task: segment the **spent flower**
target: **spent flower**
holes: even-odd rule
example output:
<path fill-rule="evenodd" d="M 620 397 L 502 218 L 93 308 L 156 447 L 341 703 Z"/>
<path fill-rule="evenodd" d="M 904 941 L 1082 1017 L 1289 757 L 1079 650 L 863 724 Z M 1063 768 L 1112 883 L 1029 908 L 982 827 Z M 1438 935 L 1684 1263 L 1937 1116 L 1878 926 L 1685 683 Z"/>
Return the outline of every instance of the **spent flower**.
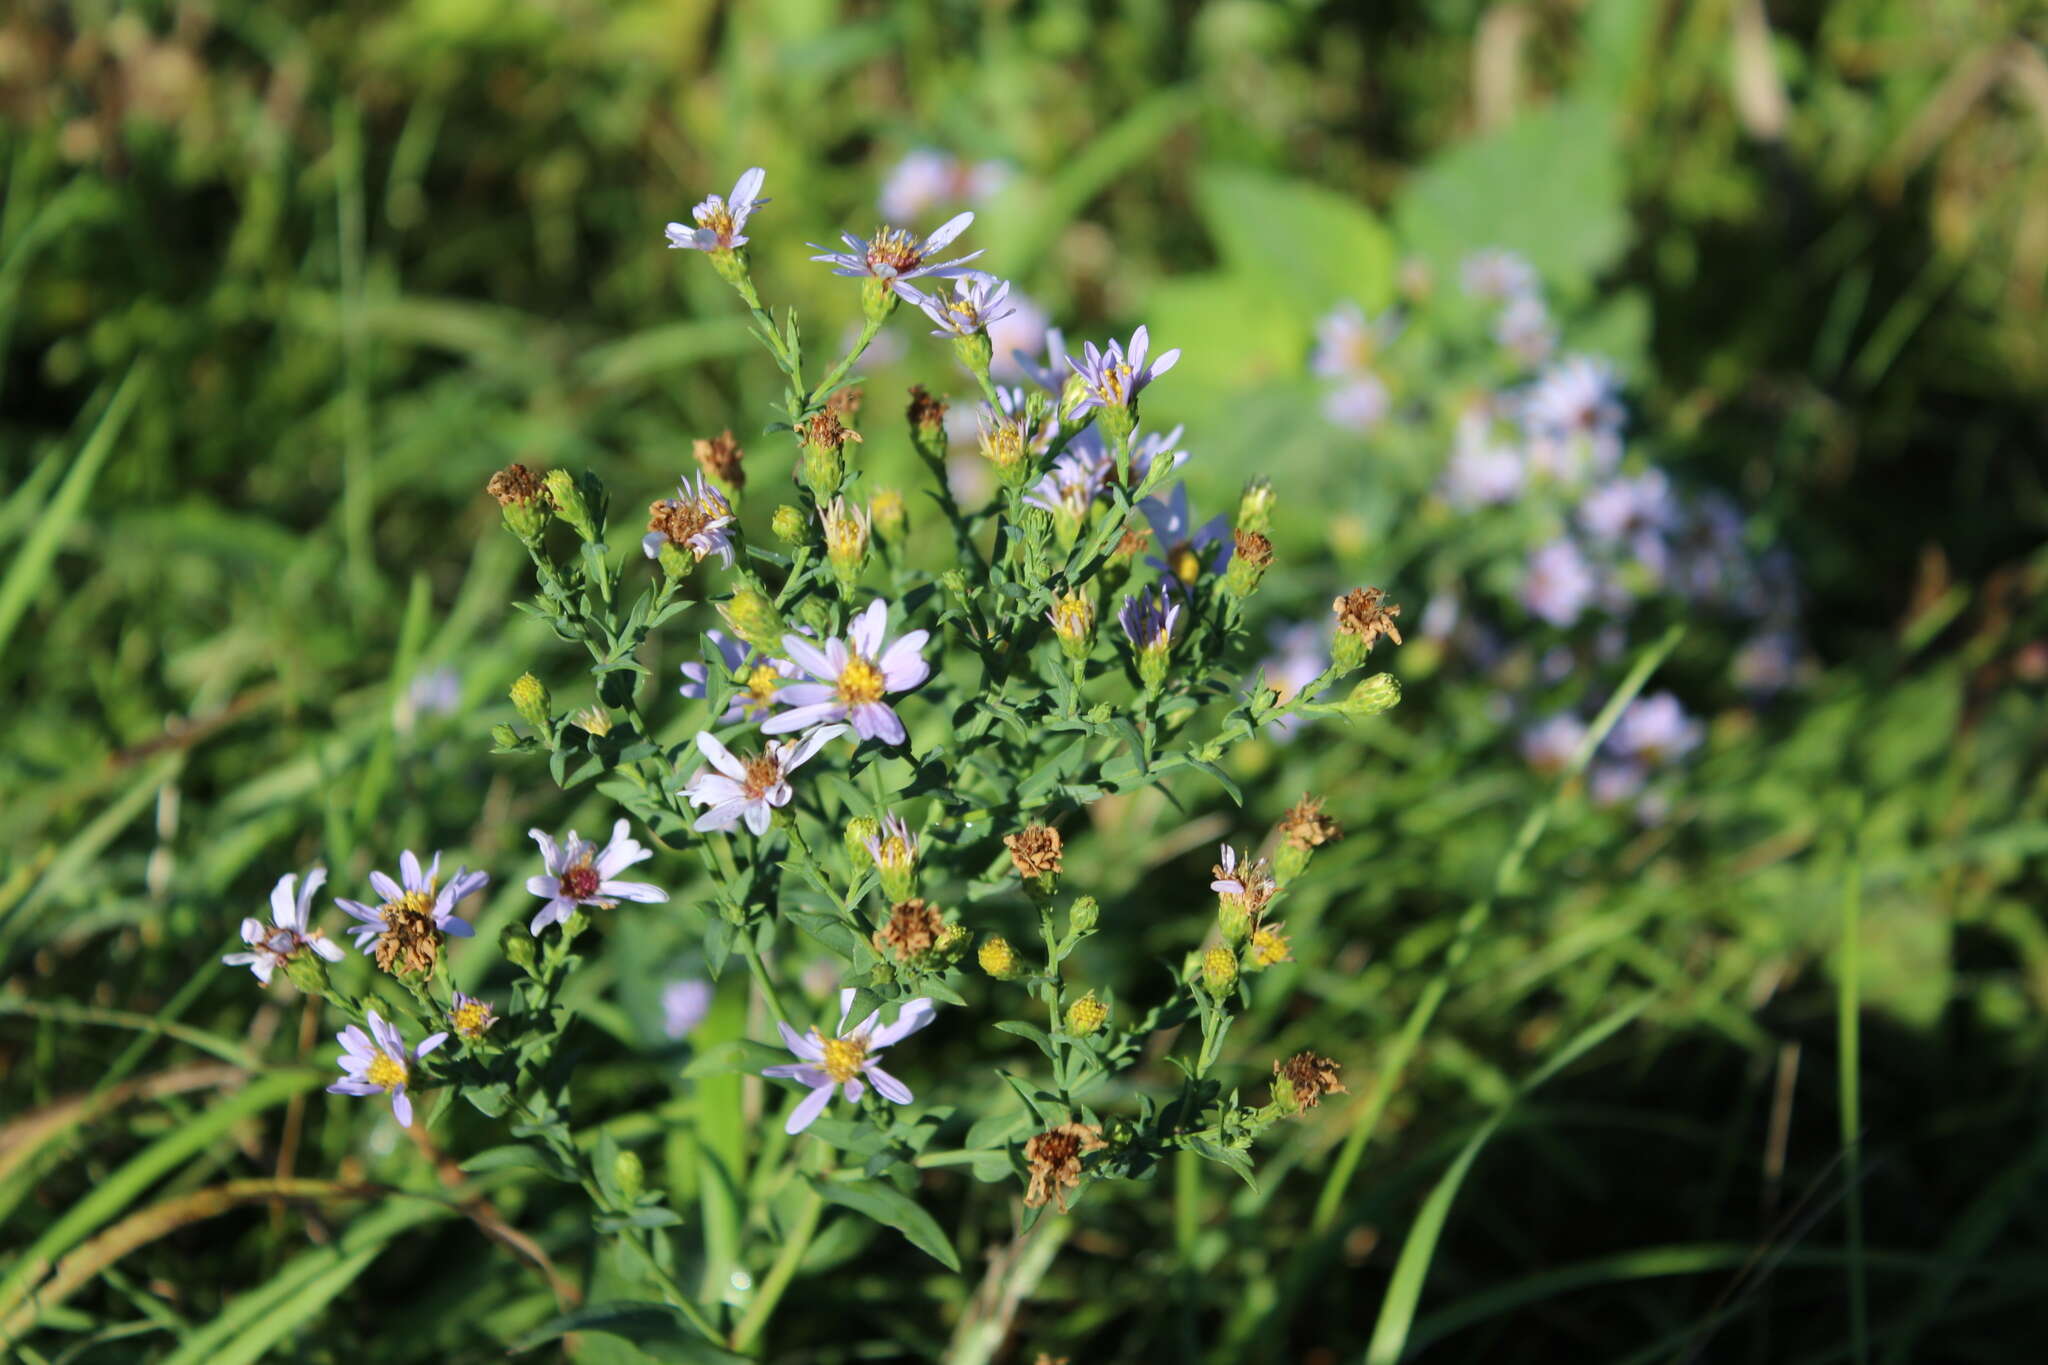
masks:
<path fill-rule="evenodd" d="M 269 894 L 273 921 L 268 927 L 252 916 L 242 919 L 239 932 L 246 950 L 225 955 L 221 961 L 230 966 L 248 966 L 259 982 L 267 985 L 274 971 L 307 950 L 329 962 L 339 962 L 345 954 L 340 946 L 309 925 L 312 897 L 326 880 L 325 868 L 316 867 L 305 874 L 302 884 L 297 874 L 282 875 Z"/>
<path fill-rule="evenodd" d="M 742 821 L 755 836 L 766 835 L 776 809 L 788 805 L 794 794 L 788 778 L 827 742 L 846 732 L 844 725 L 827 725 L 814 729 L 799 740 L 771 740 L 760 754 L 742 760 L 708 731 L 697 734 L 696 746 L 708 761 L 681 789 L 692 804 L 708 808 L 692 827 L 699 832 L 726 831 Z"/>
<path fill-rule="evenodd" d="M 350 927 L 360 951 L 373 956 L 379 968 L 395 974 L 429 971 L 435 966 L 445 937 L 469 938 L 475 933 L 472 926 L 455 915 L 455 904 L 488 885 L 488 873 L 460 868 L 445 886 L 439 884 L 440 853 L 424 869 L 410 849 L 400 855 L 400 882 L 379 871 L 372 871 L 368 880 L 383 902 L 374 907 L 341 897 L 335 903 L 359 923 Z"/>

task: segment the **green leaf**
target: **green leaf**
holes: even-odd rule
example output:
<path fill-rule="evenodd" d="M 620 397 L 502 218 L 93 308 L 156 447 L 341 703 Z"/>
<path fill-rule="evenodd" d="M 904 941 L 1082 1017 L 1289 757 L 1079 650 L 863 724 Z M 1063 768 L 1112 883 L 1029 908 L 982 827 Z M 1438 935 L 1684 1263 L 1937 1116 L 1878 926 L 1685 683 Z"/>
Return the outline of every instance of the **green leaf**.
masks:
<path fill-rule="evenodd" d="M 1195 197 L 1202 220 L 1230 272 L 1287 296 L 1309 317 L 1319 316 L 1338 300 L 1353 299 L 1370 314 L 1386 307 L 1393 297 L 1396 254 L 1392 236 L 1367 208 L 1346 196 L 1302 180 L 1283 178 L 1250 168 L 1220 167 L 1198 174 Z"/>
<path fill-rule="evenodd" d="M 547 1150 L 528 1144 L 514 1143 L 489 1148 L 461 1163 L 460 1169 L 467 1173 L 476 1174 L 507 1168 L 524 1168 L 540 1171 L 556 1179 L 574 1183 L 574 1175 L 565 1171 L 560 1160 Z"/>
<path fill-rule="evenodd" d="M 766 1066 L 789 1063 L 792 1059 L 785 1049 L 748 1039 L 738 1039 L 716 1045 L 692 1059 L 682 1072 L 684 1078 L 695 1079 L 732 1074 L 756 1074 Z"/>
<path fill-rule="evenodd" d="M 739 1362 L 747 1359 L 708 1342 L 668 1306 L 653 1302 L 617 1300 L 601 1304 L 589 1305 L 553 1319 L 516 1340 L 507 1350 L 511 1355 L 530 1351 L 571 1333 L 592 1332 L 625 1338 L 658 1360 L 689 1365 L 714 1362 Z"/>
<path fill-rule="evenodd" d="M 828 1201 L 856 1211 L 885 1226 L 895 1229 L 914 1245 L 954 1272 L 962 1269 L 957 1254 L 937 1222 L 913 1200 L 893 1187 L 879 1181 L 849 1184 L 811 1178 L 810 1183 L 820 1196 Z"/>
<path fill-rule="evenodd" d="M 997 1030 L 1025 1038 L 1034 1043 L 1049 1060 L 1056 1058 L 1054 1047 L 1051 1040 L 1045 1032 L 1026 1022 L 1011 1020 L 996 1021 L 994 1026 Z"/>

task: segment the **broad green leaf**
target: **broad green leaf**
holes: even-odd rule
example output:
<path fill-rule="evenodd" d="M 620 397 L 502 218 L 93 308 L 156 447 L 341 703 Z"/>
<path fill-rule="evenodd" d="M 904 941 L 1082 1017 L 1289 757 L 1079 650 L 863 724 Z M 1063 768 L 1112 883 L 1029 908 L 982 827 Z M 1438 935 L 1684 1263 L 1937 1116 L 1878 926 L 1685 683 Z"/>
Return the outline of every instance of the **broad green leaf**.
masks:
<path fill-rule="evenodd" d="M 828 1201 L 856 1211 L 887 1227 L 895 1229 L 914 1245 L 956 1273 L 961 1268 L 957 1254 L 937 1222 L 910 1197 L 880 1180 L 849 1184 L 813 1178 L 810 1182 L 819 1195 Z"/>

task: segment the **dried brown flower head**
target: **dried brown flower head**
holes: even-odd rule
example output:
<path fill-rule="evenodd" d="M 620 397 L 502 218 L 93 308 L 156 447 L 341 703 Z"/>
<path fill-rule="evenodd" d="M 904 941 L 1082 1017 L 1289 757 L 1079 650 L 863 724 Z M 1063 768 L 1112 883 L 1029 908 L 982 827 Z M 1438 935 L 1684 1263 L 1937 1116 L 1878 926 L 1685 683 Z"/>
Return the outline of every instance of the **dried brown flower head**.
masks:
<path fill-rule="evenodd" d="M 1004 841 L 1018 874 L 1027 879 L 1046 874 L 1059 874 L 1062 869 L 1063 840 L 1057 830 L 1044 825 L 1032 825 L 1017 833 L 1005 836 Z"/>
<path fill-rule="evenodd" d="M 1324 798 L 1305 793 L 1298 803 L 1287 811 L 1279 826 L 1280 831 L 1288 844 L 1300 849 L 1311 849 L 1342 838 L 1342 827 L 1332 818 L 1323 813 Z"/>
<path fill-rule="evenodd" d="M 948 406 L 944 399 L 934 396 L 923 385 L 916 385 L 910 389 L 910 400 L 907 410 L 907 419 L 913 429 L 925 434 L 932 434 L 942 431 Z"/>
<path fill-rule="evenodd" d="M 1317 1107 L 1324 1095 L 1348 1093 L 1339 1078 L 1341 1066 L 1335 1061 L 1305 1050 L 1284 1062 L 1274 1062 L 1274 1097 L 1284 1110 L 1303 1111 Z"/>
<path fill-rule="evenodd" d="M 650 504 L 648 530 L 664 536 L 671 544 L 690 551 L 700 561 L 707 552 L 690 545 L 691 539 L 705 530 L 718 516 L 717 509 L 696 498 L 659 499 Z"/>
<path fill-rule="evenodd" d="M 693 454 L 698 464 L 709 477 L 736 490 L 745 487 L 745 475 L 743 467 L 744 451 L 729 428 L 713 439 L 698 439 L 693 442 Z"/>
<path fill-rule="evenodd" d="M 1397 645 L 1404 643 L 1401 634 L 1393 620 L 1402 613 L 1399 604 L 1386 603 L 1383 591 L 1377 588 L 1358 588 L 1334 599 L 1332 608 L 1338 619 L 1338 632 L 1359 637 L 1368 651 L 1382 635 Z"/>
<path fill-rule="evenodd" d="M 909 961 L 930 951 L 947 927 L 938 908 L 918 897 L 895 904 L 887 923 L 875 936 L 876 948 L 893 953 L 898 961 Z"/>
<path fill-rule="evenodd" d="M 1071 1122 L 1042 1132 L 1027 1141 L 1024 1154 L 1029 1167 L 1029 1183 L 1025 1199 L 1026 1206 L 1039 1207 L 1051 1200 L 1060 1212 L 1067 1212 L 1066 1190 L 1080 1186 L 1081 1156 L 1106 1147 L 1099 1129 L 1091 1125 Z"/>
<path fill-rule="evenodd" d="M 835 411 L 829 405 L 825 410 L 815 414 L 799 425 L 800 437 L 806 445 L 837 451 L 849 440 L 860 444 L 863 440 L 859 433 L 844 425 Z"/>
<path fill-rule="evenodd" d="M 543 496 L 544 486 L 540 477 L 523 465 L 515 463 L 493 474 L 487 484 L 487 492 L 503 505 L 531 506 Z"/>
<path fill-rule="evenodd" d="M 1270 566 L 1273 561 L 1273 548 L 1269 537 L 1257 532 L 1247 532 L 1240 529 L 1233 532 L 1236 556 L 1252 567 L 1262 569 Z"/>
<path fill-rule="evenodd" d="M 435 897 L 430 891 L 410 891 L 378 908 L 384 927 L 375 939 L 374 959 L 380 969 L 396 974 L 431 971 L 437 960 L 442 934 L 435 917 Z"/>
<path fill-rule="evenodd" d="M 1143 554 L 1151 539 L 1151 532 L 1145 528 L 1134 526 L 1127 526 L 1112 551 L 1112 559 L 1134 559 Z"/>

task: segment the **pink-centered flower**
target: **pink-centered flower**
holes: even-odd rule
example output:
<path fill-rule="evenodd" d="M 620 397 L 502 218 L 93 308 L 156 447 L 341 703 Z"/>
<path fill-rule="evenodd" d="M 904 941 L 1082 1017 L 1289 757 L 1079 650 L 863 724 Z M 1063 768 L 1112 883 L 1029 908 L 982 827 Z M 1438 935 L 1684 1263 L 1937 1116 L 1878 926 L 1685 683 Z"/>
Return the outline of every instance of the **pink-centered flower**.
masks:
<path fill-rule="evenodd" d="M 656 904 L 669 900 L 668 892 L 650 884 L 617 880 L 618 873 L 654 855 L 630 836 L 628 820 L 617 820 L 609 843 L 601 850 L 571 830 L 562 844 L 540 829 L 528 830 L 544 858 L 545 873 L 528 878 L 527 891 L 548 901 L 530 924 L 531 933 L 536 937 L 552 924 L 564 922 L 578 906 L 611 907 L 621 900 Z"/>
<path fill-rule="evenodd" d="M 330 962 L 339 961 L 345 956 L 341 947 L 310 926 L 311 899 L 326 880 L 326 869 L 316 867 L 306 874 L 302 885 L 294 892 L 298 874 L 288 874 L 280 878 L 271 891 L 272 925 L 267 927 L 254 917 L 243 918 L 239 930 L 247 949 L 223 956 L 225 965 L 247 965 L 259 981 L 267 986 L 274 971 L 299 952 L 308 949 Z"/>
<path fill-rule="evenodd" d="M 832 636 L 819 645 L 796 634 L 784 635 L 783 645 L 788 658 L 815 681 L 790 684 L 780 688 L 778 700 L 790 708 L 762 722 L 764 734 L 785 734 L 839 721 L 848 721 L 859 738 L 900 745 L 908 736 L 901 719 L 884 697 L 917 688 L 930 676 L 930 668 L 920 654 L 930 635 L 923 629 L 909 631 L 891 643 L 885 639 L 889 604 L 879 599 L 852 620 L 845 640 Z"/>
<path fill-rule="evenodd" d="M 881 1051 L 930 1024 L 936 1010 L 932 1000 L 921 996 L 904 1003 L 894 1022 L 882 1026 L 879 1008 L 850 1030 L 845 1026 L 857 991 L 851 987 L 841 990 L 841 1014 L 836 1037 L 826 1038 L 815 1028 L 802 1035 L 785 1023 L 777 1023 L 784 1043 L 800 1061 L 764 1068 L 763 1076 L 794 1079 L 811 1091 L 789 1114 L 784 1130 L 791 1135 L 800 1133 L 820 1116 L 837 1088 L 849 1103 L 859 1102 L 869 1084 L 888 1101 L 901 1105 L 913 1101 L 910 1089 L 876 1063 Z"/>

